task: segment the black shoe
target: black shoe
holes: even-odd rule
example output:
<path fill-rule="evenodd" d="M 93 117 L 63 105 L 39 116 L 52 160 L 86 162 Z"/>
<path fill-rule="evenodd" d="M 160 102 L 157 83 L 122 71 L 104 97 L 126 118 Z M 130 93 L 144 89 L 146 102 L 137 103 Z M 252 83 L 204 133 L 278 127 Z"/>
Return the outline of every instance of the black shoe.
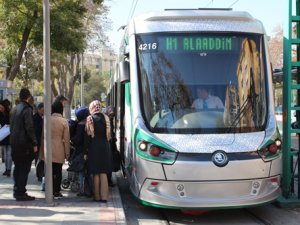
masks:
<path fill-rule="evenodd" d="M 63 197 L 64 196 L 60 193 L 54 193 L 54 195 L 53 193 L 54 199 L 58 200 L 56 199 L 62 199 Z"/>
<path fill-rule="evenodd" d="M 84 194 L 86 193 L 82 193 L 80 192 L 76 195 L 79 197 L 87 196 Z"/>
<path fill-rule="evenodd" d="M 10 170 L 6 170 L 3 174 L 3 176 L 7 176 L 10 177 L 11 173 L 11 171 Z"/>
<path fill-rule="evenodd" d="M 107 203 L 107 200 L 99 200 L 93 199 L 94 202 Z"/>
<path fill-rule="evenodd" d="M 92 198 L 93 196 L 93 194 L 86 194 L 84 195 L 88 198 Z"/>
<path fill-rule="evenodd" d="M 31 196 L 27 195 L 29 194 L 25 194 L 21 196 L 16 196 L 14 195 L 16 199 L 16 201 L 30 201 L 35 200 L 35 197 Z"/>

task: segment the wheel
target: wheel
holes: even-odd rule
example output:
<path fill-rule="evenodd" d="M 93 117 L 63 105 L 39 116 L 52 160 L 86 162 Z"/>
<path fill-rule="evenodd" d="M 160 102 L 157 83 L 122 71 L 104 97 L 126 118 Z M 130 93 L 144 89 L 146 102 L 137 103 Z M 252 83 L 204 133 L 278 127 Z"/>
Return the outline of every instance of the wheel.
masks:
<path fill-rule="evenodd" d="M 77 182 L 72 182 L 71 187 L 71 191 L 74 192 L 79 192 L 80 188 L 79 182 L 75 181 Z"/>
<path fill-rule="evenodd" d="M 67 179 L 63 179 L 62 184 L 61 185 L 63 189 L 68 189 L 70 185 L 70 181 Z"/>

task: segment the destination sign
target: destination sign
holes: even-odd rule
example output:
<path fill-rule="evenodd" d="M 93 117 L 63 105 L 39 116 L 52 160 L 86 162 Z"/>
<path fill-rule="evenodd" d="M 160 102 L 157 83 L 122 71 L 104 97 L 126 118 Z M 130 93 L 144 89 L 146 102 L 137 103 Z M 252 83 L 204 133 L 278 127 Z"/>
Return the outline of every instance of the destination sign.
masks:
<path fill-rule="evenodd" d="M 190 35 L 186 36 L 180 35 L 168 36 L 164 35 L 162 36 L 145 36 L 142 38 L 138 38 L 138 50 L 144 52 L 155 52 L 159 51 L 174 52 L 193 52 L 198 51 L 202 52 L 215 51 L 232 51 L 238 48 L 239 38 L 234 37 L 230 36 L 210 36 Z"/>
<path fill-rule="evenodd" d="M 165 43 L 164 49 L 167 51 L 179 51 L 177 50 L 184 51 L 231 51 L 233 47 L 233 42 L 232 37 L 165 37 L 164 43 Z"/>

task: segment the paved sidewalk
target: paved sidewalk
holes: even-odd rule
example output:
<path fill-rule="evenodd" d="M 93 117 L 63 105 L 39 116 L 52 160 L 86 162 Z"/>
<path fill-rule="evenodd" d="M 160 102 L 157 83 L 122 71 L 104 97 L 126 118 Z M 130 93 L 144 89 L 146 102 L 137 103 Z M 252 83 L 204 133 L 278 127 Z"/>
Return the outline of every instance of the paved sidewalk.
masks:
<path fill-rule="evenodd" d="M 54 200 L 54 206 L 48 206 L 45 199 L 45 193 L 41 191 L 41 183 L 37 181 L 35 174 L 35 167 L 33 164 L 32 166 L 28 181 L 27 190 L 28 194 L 36 197 L 35 201 L 20 202 L 15 200 L 12 195 L 13 181 L 12 177 L 3 176 L 4 164 L 0 160 L 0 225 L 14 225 L 18 224 L 27 225 L 33 225 L 37 224 L 42 225 L 57 225 L 61 224 L 66 225 L 72 224 L 73 225 L 92 225 L 96 224 L 107 225 L 126 225 L 126 221 L 119 190 L 117 186 L 110 188 L 110 196 L 107 203 L 92 202 L 92 198 L 81 197 L 77 197 L 76 194 L 69 189 L 62 189 L 63 199 L 58 200 Z M 67 178 L 67 173 L 64 172 L 63 178 Z M 67 164 L 64 168 L 67 168 Z"/>

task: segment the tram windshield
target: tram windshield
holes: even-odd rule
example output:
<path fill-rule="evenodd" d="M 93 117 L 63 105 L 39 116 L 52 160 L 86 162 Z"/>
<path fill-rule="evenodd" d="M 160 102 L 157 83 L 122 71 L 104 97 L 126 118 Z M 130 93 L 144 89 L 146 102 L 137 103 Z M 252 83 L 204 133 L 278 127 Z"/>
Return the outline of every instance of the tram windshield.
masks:
<path fill-rule="evenodd" d="M 155 33 L 153 34 L 141 34 L 136 36 L 138 59 L 140 98 L 143 116 L 147 126 L 152 132 L 161 133 L 226 133 L 249 132 L 262 130 L 265 126 L 267 110 L 266 97 L 265 60 L 263 36 L 258 34 L 233 33 Z"/>

